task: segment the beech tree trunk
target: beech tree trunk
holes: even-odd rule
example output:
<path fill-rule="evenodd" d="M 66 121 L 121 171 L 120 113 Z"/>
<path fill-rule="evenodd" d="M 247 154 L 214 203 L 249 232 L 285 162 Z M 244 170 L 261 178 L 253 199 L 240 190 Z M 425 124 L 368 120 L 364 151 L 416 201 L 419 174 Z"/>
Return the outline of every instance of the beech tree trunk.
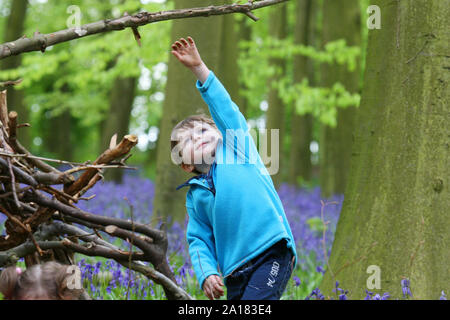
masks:
<path fill-rule="evenodd" d="M 270 58 L 270 64 L 276 68 L 277 72 L 269 81 L 268 105 L 266 126 L 268 137 L 267 141 L 269 154 L 272 159 L 276 156 L 279 156 L 278 167 L 278 172 L 274 174 L 270 171 L 273 182 L 276 188 L 278 187 L 282 179 L 285 154 L 284 150 L 285 112 L 285 106 L 282 100 L 279 96 L 277 89 L 273 87 L 285 73 L 286 69 L 286 60 L 281 58 Z M 284 39 L 287 34 L 287 3 L 283 3 L 272 9 L 269 18 L 269 35 L 274 38 L 279 39 Z M 270 131 L 274 129 L 279 129 L 279 141 L 272 141 Z M 274 148 L 271 146 L 275 143 L 279 143 L 279 154 L 277 155 L 272 154 Z M 275 168 L 271 162 L 265 166 Z"/>
<path fill-rule="evenodd" d="M 134 99 L 137 79 L 134 77 L 118 77 L 114 82 L 110 94 L 110 109 L 105 119 L 102 124 L 102 129 L 100 150 L 105 150 L 109 146 L 111 138 L 117 132 L 117 142 L 125 135 L 128 134 L 129 128 L 130 117 Z M 123 170 L 110 169 L 105 171 L 105 178 L 120 183 L 122 180 Z"/>
<path fill-rule="evenodd" d="M 402 298 L 401 280 L 407 277 L 410 281 L 410 289 L 415 299 L 439 299 L 442 290 L 448 295 L 450 288 L 450 254 L 449 129 L 449 54 L 450 30 L 447 25 L 450 14 L 450 1 L 401 1 L 380 0 L 371 2 L 381 9 L 381 29 L 369 30 L 367 60 L 361 104 L 357 119 L 351 169 L 340 219 L 338 223 L 330 259 L 331 270 L 326 271 L 321 288 L 326 295 L 333 295 L 334 281 L 338 279 L 341 288 L 349 290 L 352 299 L 364 298 L 368 276 L 367 268 L 372 265 L 379 266 L 381 288 L 370 290 L 379 293 L 389 292 L 391 299 Z"/>
<path fill-rule="evenodd" d="M 354 118 L 358 109 L 355 107 L 348 107 L 344 109 L 338 107 L 337 118 L 337 126 L 334 128 L 322 124 L 321 130 L 320 145 L 320 184 L 323 197 L 329 197 L 334 193 L 344 194 L 350 163 L 352 139 L 352 134 L 354 126 Z M 323 32 L 323 44 L 332 41 L 340 39 L 345 39 L 348 46 L 357 46 L 361 44 L 361 22 L 359 0 L 324 0 L 323 5 L 323 17 L 324 21 Z M 360 70 L 358 66 L 354 72 L 349 72 L 346 66 L 334 64 L 334 65 L 323 64 L 321 84 L 326 87 L 331 87 L 337 82 L 343 84 L 347 91 L 354 93 L 359 91 L 360 75 Z"/>
<path fill-rule="evenodd" d="M 292 109 L 291 126 L 291 147 L 289 157 L 289 174 L 286 180 L 292 185 L 297 185 L 299 176 L 307 181 L 311 179 L 311 168 L 312 170 L 310 145 L 312 138 L 312 129 L 313 120 L 311 115 L 300 115 L 296 113 L 295 104 Z M 298 0 L 296 7 L 296 20 L 294 34 L 294 42 L 298 45 L 313 45 L 315 14 L 314 8 L 312 0 Z M 307 78 L 310 85 L 314 84 L 313 72 L 311 69 L 312 61 L 305 56 L 299 55 L 294 57 L 293 65 L 294 71 L 294 83 L 301 83 L 303 79 Z"/>
<path fill-rule="evenodd" d="M 235 15 L 226 15 L 222 17 L 221 41 L 219 50 L 220 54 L 219 60 L 220 62 L 217 66 L 217 71 L 215 71 L 221 81 L 234 101 L 240 108 L 242 99 L 239 92 L 240 89 L 238 79 L 239 71 L 238 62 L 238 41 L 237 26 L 235 22 Z M 231 1 L 224 1 L 221 3 L 231 3 Z"/>
<path fill-rule="evenodd" d="M 238 40 L 241 41 L 249 41 L 251 40 L 252 30 L 248 23 L 250 21 L 247 19 L 242 19 L 239 23 L 239 29 Z M 243 115 L 247 118 L 247 111 L 249 107 L 248 103 L 248 99 L 244 96 L 241 96 L 239 107 L 240 110 Z M 246 91 L 247 87 L 241 83 L 241 90 Z M 241 74 L 238 68 L 239 76 L 240 77 L 245 77 L 245 74 Z"/>

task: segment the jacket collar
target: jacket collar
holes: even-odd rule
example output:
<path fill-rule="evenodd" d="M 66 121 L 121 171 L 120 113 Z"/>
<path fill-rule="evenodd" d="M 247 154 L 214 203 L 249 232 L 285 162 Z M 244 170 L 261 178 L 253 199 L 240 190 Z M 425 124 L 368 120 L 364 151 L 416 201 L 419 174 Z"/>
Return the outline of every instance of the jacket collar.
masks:
<path fill-rule="evenodd" d="M 215 196 L 215 189 L 214 182 L 212 176 L 212 174 L 213 166 L 215 170 L 216 163 L 215 159 L 210 169 L 207 174 L 200 174 L 193 177 L 189 179 L 182 184 L 175 188 L 178 190 L 185 186 L 188 186 L 192 184 L 197 184 L 207 188 L 211 190 Z"/>

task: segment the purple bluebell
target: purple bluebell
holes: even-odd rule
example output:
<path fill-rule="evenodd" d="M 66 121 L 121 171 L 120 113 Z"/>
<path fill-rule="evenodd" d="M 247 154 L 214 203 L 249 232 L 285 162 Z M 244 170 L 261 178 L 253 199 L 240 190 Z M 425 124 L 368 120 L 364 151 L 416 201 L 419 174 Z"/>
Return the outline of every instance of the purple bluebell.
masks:
<path fill-rule="evenodd" d="M 407 278 L 401 280 L 401 283 L 403 295 L 404 298 L 407 298 L 408 296 L 413 297 L 413 296 L 410 289 L 410 283 L 409 279 L 405 279 Z"/>
<path fill-rule="evenodd" d="M 294 275 L 293 278 L 295 286 L 297 287 L 301 285 L 301 281 L 298 276 Z"/>

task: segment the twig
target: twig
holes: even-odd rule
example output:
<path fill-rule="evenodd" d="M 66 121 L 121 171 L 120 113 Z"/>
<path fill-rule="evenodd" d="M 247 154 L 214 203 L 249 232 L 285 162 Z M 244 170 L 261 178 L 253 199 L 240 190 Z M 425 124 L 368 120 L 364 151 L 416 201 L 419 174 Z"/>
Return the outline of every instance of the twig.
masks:
<path fill-rule="evenodd" d="M 17 79 L 19 80 L 14 80 L 2 82 L 0 82 L 0 91 L 2 91 L 6 89 L 11 86 L 21 83 L 23 79 Z"/>
<path fill-rule="evenodd" d="M 47 192 L 52 194 L 55 193 L 60 196 L 72 201 L 76 203 L 78 202 L 78 199 L 67 194 L 60 190 L 54 188 L 50 186 L 41 186 L 37 189 L 40 189 Z"/>
<path fill-rule="evenodd" d="M 131 255 L 130 253 L 128 272 L 129 272 L 129 276 L 127 288 L 126 299 L 124 300 L 128 300 L 130 287 L 131 283 L 131 265 L 132 259 L 131 261 L 131 256 L 133 252 L 133 238 L 131 238 L 129 243 L 130 243 L 130 249 Z M 133 216 L 133 206 L 126 196 L 125 198 L 124 196 L 124 201 L 125 199 L 128 203 L 130 207 L 130 213 L 132 226 L 132 230 L 133 236 L 135 233 L 134 221 Z"/>
<path fill-rule="evenodd" d="M 139 169 L 135 167 L 130 167 L 122 164 L 118 164 L 116 165 L 89 165 L 76 167 L 65 171 L 63 171 L 67 174 L 71 174 L 80 171 L 94 168 L 97 169 L 117 168 L 135 170 Z"/>
<path fill-rule="evenodd" d="M 36 240 L 35 239 L 33 235 L 32 230 L 29 224 L 26 225 L 27 229 L 27 230 L 32 241 L 35 246 L 38 253 L 42 258 L 43 255 L 43 251 L 40 247 Z"/>
<path fill-rule="evenodd" d="M 94 165 L 86 165 L 86 163 L 80 163 L 67 161 L 63 160 L 40 157 L 29 154 L 17 154 L 0 151 L 1 156 L 22 158 L 42 160 L 44 161 L 53 162 L 60 164 L 66 164 L 70 165 L 75 168 L 64 171 L 66 172 L 63 173 L 70 174 L 78 171 L 90 169 L 95 168 L 93 169 L 114 168 L 120 168 L 136 170 L 138 169 L 135 167 L 129 167 L 122 165 L 108 165 L 104 164 Z"/>
<path fill-rule="evenodd" d="M 15 202 L 16 208 L 20 210 L 22 208 L 19 202 L 16 191 L 16 185 L 15 187 L 16 181 L 15 183 L 15 178 L 12 167 L 11 162 L 9 158 L 7 158 L 8 168 L 9 166 L 9 172 L 11 180 L 11 185 L 13 196 Z"/>

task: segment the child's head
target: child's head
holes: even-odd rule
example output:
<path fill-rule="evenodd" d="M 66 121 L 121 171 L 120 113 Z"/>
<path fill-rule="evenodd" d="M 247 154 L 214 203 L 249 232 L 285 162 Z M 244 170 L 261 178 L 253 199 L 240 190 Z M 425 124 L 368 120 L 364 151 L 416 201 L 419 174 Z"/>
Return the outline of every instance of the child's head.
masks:
<path fill-rule="evenodd" d="M 213 120 L 205 115 L 196 115 L 188 117 L 176 125 L 173 129 L 171 135 L 171 141 L 172 159 L 176 164 L 180 164 L 181 168 L 187 172 L 202 173 L 208 170 L 214 159 L 216 147 L 219 141 L 222 137 Z"/>
<path fill-rule="evenodd" d="M 64 265 L 54 262 L 47 262 L 43 264 L 32 266 L 22 273 L 17 267 L 9 267 L 3 270 L 0 275 L 0 291 L 6 300 L 77 300 L 82 293 L 82 289 L 69 289 L 68 282 L 68 277 L 73 276 L 69 269 L 70 265 Z M 78 287 L 81 288 L 81 281 Z"/>

